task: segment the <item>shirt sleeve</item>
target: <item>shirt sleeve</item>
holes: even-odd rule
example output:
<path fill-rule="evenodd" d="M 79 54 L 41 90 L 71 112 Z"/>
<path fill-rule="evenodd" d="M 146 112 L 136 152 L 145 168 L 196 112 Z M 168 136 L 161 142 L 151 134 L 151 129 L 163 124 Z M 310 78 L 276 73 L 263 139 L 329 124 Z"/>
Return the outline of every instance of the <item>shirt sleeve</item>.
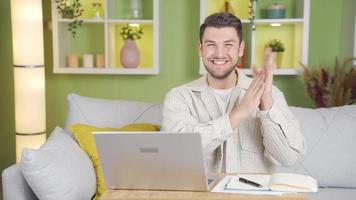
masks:
<path fill-rule="evenodd" d="M 205 123 L 201 123 L 197 118 L 196 113 L 193 115 L 191 110 L 193 106 L 189 99 L 184 97 L 184 95 L 179 91 L 174 89 L 168 93 L 165 99 L 162 112 L 163 118 L 162 127 L 162 131 L 177 132 L 195 132 L 200 133 L 202 139 L 202 143 L 204 150 L 206 153 L 214 151 L 217 147 L 221 145 L 233 132 L 230 122 L 228 114 L 219 117 L 215 119 L 209 121 Z"/>
<path fill-rule="evenodd" d="M 265 111 L 259 111 L 258 115 L 261 121 L 261 131 L 263 138 L 263 142 L 265 149 L 264 153 L 267 158 L 274 163 L 278 165 L 289 166 L 294 164 L 298 162 L 305 155 L 306 151 L 306 145 L 304 137 L 301 132 L 297 118 L 293 114 L 289 109 L 283 94 L 277 88 L 273 87 L 272 95 L 274 100 L 273 106 L 269 110 Z"/>

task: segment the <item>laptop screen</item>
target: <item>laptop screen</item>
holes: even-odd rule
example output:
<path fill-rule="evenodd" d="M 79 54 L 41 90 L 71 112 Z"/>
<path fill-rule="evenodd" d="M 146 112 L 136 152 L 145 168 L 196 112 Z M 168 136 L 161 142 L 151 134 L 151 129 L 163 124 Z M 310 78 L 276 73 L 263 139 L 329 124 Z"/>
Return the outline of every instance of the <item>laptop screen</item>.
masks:
<path fill-rule="evenodd" d="M 100 162 L 102 166 L 105 183 L 109 189 L 146 189 L 169 190 L 183 190 L 204 191 L 208 190 L 208 183 L 203 155 L 201 138 L 198 133 L 174 133 L 152 132 L 94 132 L 94 136 L 96 144 Z"/>

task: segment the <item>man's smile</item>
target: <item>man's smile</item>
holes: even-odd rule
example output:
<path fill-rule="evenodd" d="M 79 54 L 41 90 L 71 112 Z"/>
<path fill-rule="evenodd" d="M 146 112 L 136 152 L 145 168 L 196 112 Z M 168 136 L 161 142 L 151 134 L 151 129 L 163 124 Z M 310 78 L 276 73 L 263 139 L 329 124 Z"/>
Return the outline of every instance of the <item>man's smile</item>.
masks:
<path fill-rule="evenodd" d="M 219 59 L 209 59 L 209 61 L 213 63 L 215 65 L 224 65 L 229 62 L 229 59 L 224 59 L 226 58 L 222 59 L 221 58 Z"/>

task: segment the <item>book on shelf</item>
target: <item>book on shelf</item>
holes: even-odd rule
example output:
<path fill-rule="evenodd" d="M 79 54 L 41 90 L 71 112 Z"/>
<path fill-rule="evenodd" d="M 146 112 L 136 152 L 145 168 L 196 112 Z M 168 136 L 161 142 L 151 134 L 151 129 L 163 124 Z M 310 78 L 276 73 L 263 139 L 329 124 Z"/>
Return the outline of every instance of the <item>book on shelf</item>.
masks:
<path fill-rule="evenodd" d="M 270 175 L 248 174 L 240 174 L 236 176 L 231 176 L 230 180 L 225 184 L 225 190 L 241 190 L 268 191 L 291 192 L 317 192 L 318 188 L 317 181 L 313 178 L 311 176 L 303 175 L 288 173 L 277 173 Z"/>

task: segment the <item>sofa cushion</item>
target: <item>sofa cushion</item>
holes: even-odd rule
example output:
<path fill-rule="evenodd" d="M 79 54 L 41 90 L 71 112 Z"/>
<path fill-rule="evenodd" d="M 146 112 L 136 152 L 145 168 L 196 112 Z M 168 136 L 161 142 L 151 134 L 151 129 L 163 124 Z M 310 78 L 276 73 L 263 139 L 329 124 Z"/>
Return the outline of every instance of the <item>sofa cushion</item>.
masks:
<path fill-rule="evenodd" d="M 356 196 L 356 189 L 344 188 L 319 188 L 318 192 L 316 193 L 309 193 L 308 196 L 308 200 L 354 200 Z"/>
<path fill-rule="evenodd" d="M 53 132 L 48 139 L 38 150 L 30 149 L 24 149 L 20 163 L 22 172 L 28 184 L 39 199 L 54 200 L 60 199 L 75 200 L 87 200 L 92 198 L 95 192 L 96 181 L 93 166 L 86 154 L 82 151 L 76 142 L 71 137 L 64 133 L 63 129 L 57 127 Z"/>
<path fill-rule="evenodd" d="M 3 200 L 14 200 L 12 199 L 21 200 L 38 200 L 38 199 L 26 181 L 21 171 L 20 163 L 17 163 L 3 170 L 2 175 L 2 184 Z M 0 198 L 1 200 L 1 195 Z"/>
<path fill-rule="evenodd" d="M 346 106 L 328 108 L 310 109 L 295 107 L 289 107 L 299 120 L 301 126 L 302 132 L 305 137 L 307 144 L 307 153 L 302 162 L 291 168 L 278 168 L 277 171 L 283 171 L 299 173 L 310 175 L 317 179 L 320 186 L 331 187 L 343 187 L 356 188 L 356 154 L 354 153 L 356 149 L 356 105 Z"/>
<path fill-rule="evenodd" d="M 149 103 L 138 102 L 134 101 L 114 100 L 108 100 L 104 99 L 80 96 L 76 94 L 70 93 L 67 98 L 68 104 L 68 109 L 67 118 L 65 126 L 66 129 L 69 130 L 70 125 L 78 123 L 84 124 L 88 124 L 99 127 L 119 127 L 123 126 L 127 124 L 138 123 L 147 123 L 161 125 L 162 120 L 161 109 L 161 104 Z"/>

